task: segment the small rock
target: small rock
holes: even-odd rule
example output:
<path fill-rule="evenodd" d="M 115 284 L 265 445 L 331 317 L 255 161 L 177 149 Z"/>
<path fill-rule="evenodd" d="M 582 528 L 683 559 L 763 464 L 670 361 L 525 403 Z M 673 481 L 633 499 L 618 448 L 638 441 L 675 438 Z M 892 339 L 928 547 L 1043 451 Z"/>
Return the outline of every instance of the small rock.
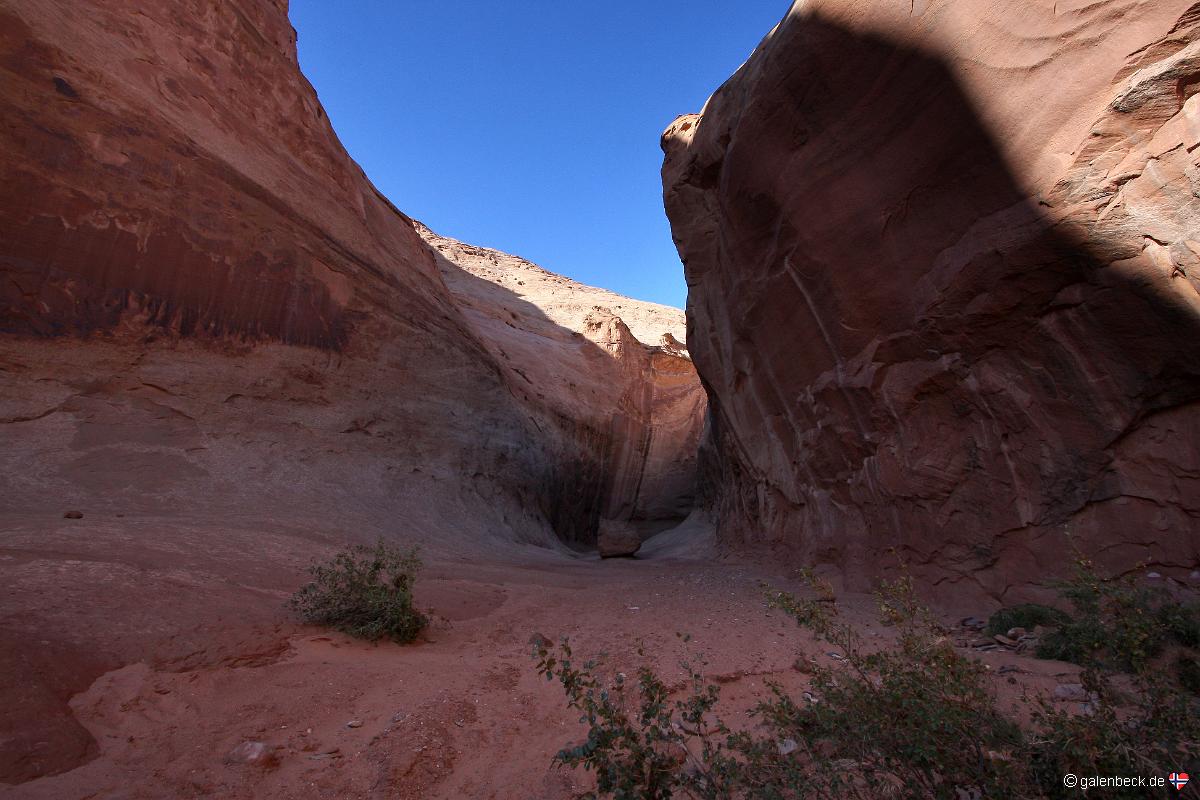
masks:
<path fill-rule="evenodd" d="M 79 511 L 70 510 L 64 513 L 63 517 L 66 519 L 70 519 L 74 520 L 83 518 L 83 514 Z"/>
<path fill-rule="evenodd" d="M 787 738 L 778 742 L 777 744 L 780 755 L 788 755 L 796 751 L 798 747 L 798 744 L 794 739 Z"/>
<path fill-rule="evenodd" d="M 998 673 L 999 675 L 1003 675 L 1011 673 L 1016 673 L 1021 671 L 1019 668 L 1013 665 L 1003 665 L 999 668 Z"/>
<path fill-rule="evenodd" d="M 598 554 L 603 558 L 624 557 L 632 557 L 640 548 L 642 543 L 640 534 L 630 523 L 613 519 L 602 519 L 600 523 L 597 541 Z"/>
<path fill-rule="evenodd" d="M 1014 640 L 1018 640 L 1027 634 L 1026 628 L 1020 627 L 1015 627 L 1007 630 L 1007 637 Z"/>
<path fill-rule="evenodd" d="M 363 721 L 356 719 L 349 721 L 346 725 L 346 727 L 351 728 L 361 728 L 363 725 Z"/>
<path fill-rule="evenodd" d="M 986 626 L 986 621 L 976 617 L 968 617 L 960 620 L 960 625 L 963 627 L 973 631 L 982 631 Z"/>
<path fill-rule="evenodd" d="M 225 762 L 229 764 L 253 764 L 261 762 L 267 754 L 267 746 L 264 742 L 252 741 L 243 741 L 232 749 L 225 757 Z"/>
<path fill-rule="evenodd" d="M 1014 648 L 1017 646 L 1017 642 L 1005 636 L 997 634 L 993 637 L 994 641 L 1006 647 Z"/>
<path fill-rule="evenodd" d="M 1081 684 L 1075 683 L 1069 684 L 1061 684 L 1054 689 L 1053 694 L 1054 699 L 1065 702 L 1072 701 L 1087 701 L 1089 698 L 1089 694 Z"/>
<path fill-rule="evenodd" d="M 340 748 L 332 748 L 313 755 L 309 757 L 312 760 L 317 760 L 341 758 Z"/>

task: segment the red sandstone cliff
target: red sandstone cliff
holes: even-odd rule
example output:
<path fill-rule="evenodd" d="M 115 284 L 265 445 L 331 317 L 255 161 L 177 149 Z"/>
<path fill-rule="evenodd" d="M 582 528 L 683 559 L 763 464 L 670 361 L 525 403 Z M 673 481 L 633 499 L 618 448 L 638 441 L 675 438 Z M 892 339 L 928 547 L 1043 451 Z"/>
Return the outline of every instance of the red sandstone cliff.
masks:
<path fill-rule="evenodd" d="M 665 132 L 664 198 L 689 281 L 689 347 L 712 399 L 714 416 L 708 481 L 726 542 L 781 545 L 801 560 L 835 565 L 859 585 L 901 559 L 942 595 L 1010 599 L 1070 560 L 1068 538 L 1115 570 L 1146 562 L 1184 579 L 1200 560 L 1200 307 L 1200 151 L 1200 7 L 1187 0 L 1111 0 L 1107 2 L 926 0 L 909 3 L 809 0 L 798 3 L 698 116 L 681 117 Z"/>
<path fill-rule="evenodd" d="M 418 228 L 438 253 L 444 279 L 474 330 L 510 376 L 510 383 L 524 402 L 545 410 L 550 422 L 567 436 L 603 442 L 603 476 L 591 483 L 597 493 L 592 503 L 600 517 L 632 522 L 645 536 L 680 523 L 693 509 L 696 484 L 696 461 L 707 401 L 685 347 L 678 341 L 685 336 L 685 317 L 679 309 L 629 299 L 558 276 L 520 258 L 437 236 L 423 227 Z"/>
<path fill-rule="evenodd" d="M 614 489 L 631 471 L 658 480 L 668 506 L 681 502 L 679 488 L 644 454 L 626 467 L 612 454 L 645 445 L 642 429 L 600 425 L 604 411 L 593 407 L 580 425 L 539 401 L 465 317 L 444 282 L 438 260 L 408 220 L 378 193 L 343 149 L 297 64 L 294 35 L 282 0 L 190 0 L 167 4 L 0 0 L 0 444 L 0 524 L 5 546 L 3 606 L 0 610 L 0 783 L 61 771 L 95 754 L 95 740 L 76 722 L 65 702 L 101 673 L 138 660 L 168 669 L 222 663 L 279 635 L 280 605 L 307 560 L 330 545 L 383 536 L 422 543 L 429 558 L 544 559 L 567 543 L 589 545 Z M 699 407 L 680 407 L 679 428 L 699 426 Z M 592 344 L 573 355 L 615 361 Z M 83 521 L 63 520 L 68 509 L 83 512 Z M 548 336 L 571 336 L 547 321 Z"/>

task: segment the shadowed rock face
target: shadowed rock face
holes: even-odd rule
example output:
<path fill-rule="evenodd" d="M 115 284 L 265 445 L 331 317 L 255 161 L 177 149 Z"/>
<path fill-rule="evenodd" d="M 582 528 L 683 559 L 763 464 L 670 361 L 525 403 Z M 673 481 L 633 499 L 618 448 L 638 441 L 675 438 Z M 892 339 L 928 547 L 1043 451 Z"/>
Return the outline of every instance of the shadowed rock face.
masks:
<path fill-rule="evenodd" d="M 586 497 L 595 518 L 580 533 L 582 543 L 593 543 L 600 519 L 621 520 L 643 536 L 679 524 L 693 509 L 696 486 L 697 455 L 707 400 L 685 347 L 677 340 L 685 335 L 685 315 L 678 309 L 634 300 L 571 281 L 514 256 L 440 237 L 421 226 L 420 232 L 438 252 L 443 277 L 473 329 L 508 374 L 515 393 L 527 404 L 542 410 L 549 422 L 548 435 L 591 442 L 596 458 L 578 467 L 579 486 L 562 493 L 568 517 L 576 517 L 569 499 Z"/>
<path fill-rule="evenodd" d="M 689 346 L 712 403 L 712 438 L 706 447 L 706 493 L 719 512 L 721 537 L 730 544 L 783 546 L 801 561 L 834 564 L 860 586 L 901 559 L 945 597 L 1010 599 L 1070 561 L 1069 539 L 1112 569 L 1129 569 L 1143 560 L 1185 577 L 1200 555 L 1200 213 L 1197 177 L 1200 6 L 1184 2 L 1033 3 L 917 2 L 912 8 L 852 0 L 814 0 L 798 4 L 700 114 L 679 118 L 663 136 L 665 202 L 689 281 Z"/>
<path fill-rule="evenodd" d="M 427 558 L 544 559 L 568 545 L 594 545 L 599 519 L 610 512 L 660 525 L 687 512 L 696 460 L 681 449 L 698 438 L 703 401 L 687 359 L 639 344 L 615 317 L 600 319 L 609 335 L 578 336 L 532 309 L 560 376 L 588 373 L 571 359 L 598 364 L 620 389 L 574 405 L 544 401 L 463 312 L 443 281 L 443 264 L 406 218 L 382 198 L 344 151 L 296 62 L 295 39 L 282 0 L 189 0 L 166 4 L 95 0 L 0 0 L 0 383 L 0 525 L 5 589 L 0 620 L 0 784 L 69 769 L 96 753 L 95 740 L 75 720 L 65 702 L 102 673 L 139 660 L 174 669 L 220 663 L 262 643 L 261 625 L 278 639 L 282 600 L 299 584 L 304 563 L 336 546 L 382 537 L 421 544 Z M 518 295 L 494 285 L 493 301 L 517 307 Z M 635 392 L 639 379 L 654 383 L 645 398 Z M 525 362 L 538 363 L 536 339 Z"/>

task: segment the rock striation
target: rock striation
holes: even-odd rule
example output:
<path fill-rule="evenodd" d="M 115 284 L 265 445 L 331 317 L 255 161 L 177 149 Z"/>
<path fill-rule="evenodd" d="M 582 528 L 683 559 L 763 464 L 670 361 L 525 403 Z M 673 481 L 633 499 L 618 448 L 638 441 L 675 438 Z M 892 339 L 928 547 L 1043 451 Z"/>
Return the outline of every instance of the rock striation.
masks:
<path fill-rule="evenodd" d="M 0 205 L 0 333 L 2 448 L 0 490 L 6 513 L 48 508 L 178 514 L 246 513 L 318 520 L 351 510 L 369 520 L 364 529 L 408 528 L 409 535 L 451 548 L 494 539 L 552 545 L 594 532 L 595 510 L 583 506 L 574 517 L 561 511 L 561 496 L 576 479 L 572 463 L 592 456 L 591 445 L 547 441 L 490 352 L 476 337 L 446 289 L 433 254 L 408 220 L 380 195 L 344 151 L 299 67 L 285 4 L 264 0 L 143 9 L 120 3 L 7 3 L 0 7 L 0 67 L 4 70 L 1 168 L 8 191 Z M 458 519 L 451 541 L 437 533 L 446 517 Z"/>
<path fill-rule="evenodd" d="M 626 298 L 558 276 L 515 256 L 458 242 L 417 227 L 438 254 L 444 280 L 474 331 L 502 367 L 520 400 L 541 411 L 545 431 L 556 438 L 593 443 L 595 459 L 578 467 L 596 493 L 591 505 L 598 517 L 586 527 L 587 542 L 594 542 L 599 520 L 620 521 L 643 537 L 679 524 L 691 511 L 695 501 L 697 454 L 708 401 L 683 343 L 686 325 L 682 310 Z"/>
<path fill-rule="evenodd" d="M 1200 561 L 1200 97 L 1200 7 L 1189 0 L 1024 1 L 932 0 L 890 4 L 853 0 L 800 1 L 699 114 L 679 118 L 663 135 L 665 203 L 689 282 L 688 344 L 712 403 L 712 436 L 705 448 L 706 487 L 726 544 L 781 547 L 801 561 L 834 565 L 860 587 L 902 561 L 942 597 L 1012 599 L 1068 565 L 1074 545 L 1114 570 L 1149 562 L 1178 577 Z"/>
<path fill-rule="evenodd" d="M 66 702 L 102 673 L 136 661 L 190 668 L 221 662 L 257 638 L 253 625 L 278 626 L 280 601 L 299 579 L 303 564 L 333 546 L 380 536 L 422 544 L 426 558 L 543 559 L 594 545 L 602 516 L 660 526 L 685 515 L 691 492 L 703 402 L 692 366 L 674 347 L 643 347 L 618 314 L 656 343 L 665 332 L 682 339 L 681 316 L 589 290 L 576 329 L 450 265 L 374 187 L 345 152 L 299 67 L 285 0 L 196 0 L 150 5 L 117 0 L 0 1 L 0 173 L 6 190 L 0 200 L 0 524 L 6 550 L 0 626 L 0 784 L 68 769 L 96 754 L 96 740 L 76 722 Z M 525 332 L 490 343 L 480 308 L 510 296 Z"/>

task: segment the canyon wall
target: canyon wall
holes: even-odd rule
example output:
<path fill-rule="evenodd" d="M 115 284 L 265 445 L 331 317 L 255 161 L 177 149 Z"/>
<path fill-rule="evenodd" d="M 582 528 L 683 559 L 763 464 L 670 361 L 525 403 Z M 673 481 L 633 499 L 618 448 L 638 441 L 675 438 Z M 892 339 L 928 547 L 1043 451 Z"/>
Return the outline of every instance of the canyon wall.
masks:
<path fill-rule="evenodd" d="M 731 546 L 780 548 L 799 562 L 833 565 L 855 586 L 864 586 L 902 561 L 929 590 L 943 597 L 1002 600 L 1039 595 L 1042 580 L 1066 569 L 1075 546 L 1112 570 L 1148 566 L 1186 580 L 1200 557 L 1200 54 L 1200 5 L 1187 0 L 1108 0 L 1104 2 L 945 0 L 885 3 L 862 0 L 800 1 L 699 114 L 679 118 L 663 136 L 665 202 L 689 283 L 689 347 L 712 401 L 712 438 L 706 448 L 706 491 L 719 514 L 719 537 Z"/>
<path fill-rule="evenodd" d="M 686 513 L 695 459 L 679 450 L 698 437 L 703 402 L 690 363 L 665 349 L 643 348 L 610 312 L 595 312 L 602 335 L 578 337 L 497 284 L 486 292 L 537 320 L 523 377 L 476 323 L 477 311 L 445 285 L 467 282 L 374 187 L 344 151 L 299 65 L 284 0 L 188 0 L 166 4 L 64 0 L 0 0 L 0 170 L 5 190 L 0 202 L 0 524 L 5 592 L 0 611 L 0 784 L 61 771 L 94 756 L 97 745 L 66 704 L 98 675 L 139 660 L 172 670 L 225 662 L 279 644 L 283 600 L 301 582 L 305 563 L 348 543 L 385 539 L 421 545 L 426 559 L 547 560 L 593 545 L 602 515 L 641 516 L 652 527 Z M 562 376 L 590 376 L 590 364 L 611 379 L 592 394 L 573 394 L 555 383 Z M 551 341 L 557 372 L 538 371 L 540 340 Z M 680 311 L 653 334 L 682 336 Z"/>
<path fill-rule="evenodd" d="M 627 365 L 619 342 L 576 340 L 583 320 L 566 329 L 507 287 L 488 286 L 491 302 L 523 307 L 540 328 L 524 361 L 532 368 L 553 357 L 562 368 L 536 390 L 465 317 L 443 280 L 466 282 L 376 190 L 342 149 L 312 89 L 300 74 L 285 3 L 251 0 L 216 5 L 200 1 L 148 10 L 120 3 L 3 3 L 4 130 L 0 165 L 7 190 L 0 206 L 0 342 L 4 355 L 6 447 L 0 490 L 7 510 L 42 509 L 49 503 L 105 508 L 242 509 L 325 512 L 333 495 L 353 507 L 391 515 L 432 494 L 451 494 L 469 523 L 472 537 L 588 544 L 604 505 L 623 502 L 604 483 L 641 481 L 640 459 L 629 477 L 610 463 L 624 444 L 614 412 L 650 417 L 635 387 L 654 359 Z M 658 306 L 644 312 L 645 337 L 683 336 L 683 313 Z M 604 292 L 597 301 L 631 319 L 651 306 Z M 592 393 L 571 393 L 554 380 L 557 373 L 593 382 Z M 578 423 L 578 436 L 547 433 L 546 416 Z M 700 425 L 701 409 L 689 407 L 673 422 L 690 431 Z M 573 342 L 542 359 L 536 349 L 557 339 Z M 645 450 L 651 439 L 639 428 L 630 447 Z M 565 295 L 588 289 L 555 277 Z M 537 393 L 565 400 L 543 404 Z"/>
<path fill-rule="evenodd" d="M 436 539 L 421 497 L 441 497 L 464 518 L 471 537 L 498 535 L 550 543 L 553 538 L 535 517 L 553 501 L 527 494 L 547 478 L 553 459 L 538 450 L 536 429 L 449 298 L 431 254 L 408 220 L 381 197 L 342 148 L 296 61 L 295 38 L 283 3 L 244 0 L 217 4 L 198 1 L 147 8 L 127 3 L 28 2 L 0 4 L 4 118 L 0 164 L 6 189 L 0 208 L 0 302 L 4 435 L 0 492 L 6 513 L 68 507 L 101 510 L 329 516 L 331 505 Z M 461 492 L 458 477 L 488 474 L 489 485 Z"/>
<path fill-rule="evenodd" d="M 686 317 L 677 309 L 630 299 L 558 276 L 518 257 L 440 237 L 422 226 L 418 228 L 438 253 L 444 279 L 468 321 L 508 375 L 522 400 L 545 411 L 551 429 L 561 436 L 601 442 L 600 476 L 586 481 L 594 493 L 590 504 L 600 518 L 629 522 L 645 536 L 680 523 L 692 509 L 695 501 L 697 456 L 707 401 L 684 344 Z"/>

